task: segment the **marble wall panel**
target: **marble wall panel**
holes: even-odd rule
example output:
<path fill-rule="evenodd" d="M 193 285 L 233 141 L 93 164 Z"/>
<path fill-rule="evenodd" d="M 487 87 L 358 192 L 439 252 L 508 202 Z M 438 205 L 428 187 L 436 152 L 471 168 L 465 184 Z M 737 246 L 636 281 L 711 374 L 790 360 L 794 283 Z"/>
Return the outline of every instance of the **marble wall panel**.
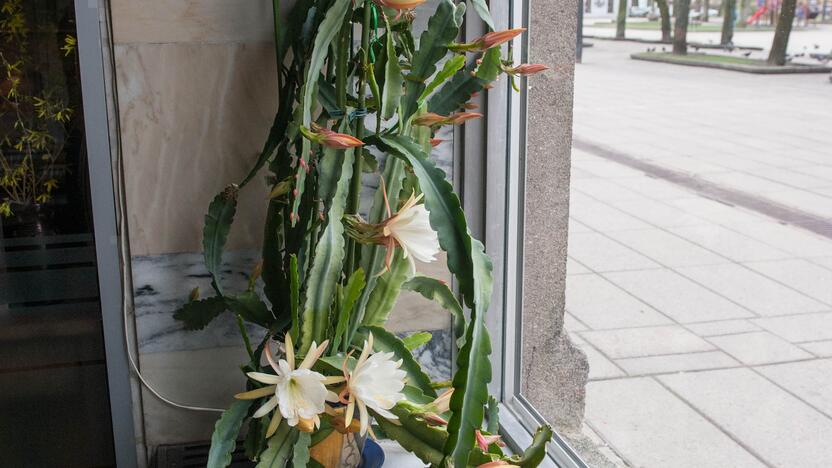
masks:
<path fill-rule="evenodd" d="M 203 217 L 212 198 L 228 184 L 242 179 L 253 164 L 266 137 L 276 108 L 275 71 L 272 45 L 263 43 L 184 44 L 132 44 L 115 46 L 119 112 L 126 184 L 131 249 L 132 255 L 155 255 L 174 252 L 201 251 Z M 267 193 L 262 177 L 258 178 L 241 192 L 236 222 L 232 229 L 228 245 L 230 249 L 259 245 Z"/>
<path fill-rule="evenodd" d="M 272 1 L 234 0 L 111 0 L 111 7 L 115 43 L 244 42 L 271 42 L 273 37 Z M 291 1 L 280 0 L 282 9 L 287 9 Z"/>

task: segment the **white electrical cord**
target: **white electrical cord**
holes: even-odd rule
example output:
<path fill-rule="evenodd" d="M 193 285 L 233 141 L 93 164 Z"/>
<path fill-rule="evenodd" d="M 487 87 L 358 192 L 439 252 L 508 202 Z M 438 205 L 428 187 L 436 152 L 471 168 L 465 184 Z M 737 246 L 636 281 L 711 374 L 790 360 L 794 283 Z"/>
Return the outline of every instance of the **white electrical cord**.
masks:
<path fill-rule="evenodd" d="M 111 74 L 113 78 L 112 91 L 114 111 L 115 133 L 114 137 L 117 143 L 114 145 L 116 156 L 114 171 L 113 170 L 119 231 L 118 236 L 122 275 L 122 297 L 123 327 L 126 351 L 131 369 L 145 388 L 161 401 L 171 406 L 185 410 L 223 413 L 224 409 L 183 404 L 174 401 L 164 396 L 149 383 L 142 374 L 133 355 L 128 324 L 129 316 L 128 312 L 132 297 L 132 279 L 130 263 L 130 253 L 128 235 L 126 196 L 124 190 L 124 174 L 118 104 L 118 91 L 114 81 L 116 74 L 115 60 L 111 44 L 110 57 L 110 64 Z M 109 38 L 113 38 L 112 21 L 107 14 L 107 25 Z"/>

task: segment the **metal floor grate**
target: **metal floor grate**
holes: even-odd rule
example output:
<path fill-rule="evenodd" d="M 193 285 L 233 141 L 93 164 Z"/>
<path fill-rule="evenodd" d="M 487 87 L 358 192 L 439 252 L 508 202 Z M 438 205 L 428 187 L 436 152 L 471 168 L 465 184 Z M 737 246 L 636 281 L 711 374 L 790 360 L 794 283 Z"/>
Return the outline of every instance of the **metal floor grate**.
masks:
<path fill-rule="evenodd" d="M 156 453 L 156 468 L 203 468 L 207 465 L 210 443 L 206 442 L 197 443 L 159 446 Z M 242 442 L 238 442 L 234 452 L 232 454 L 231 468 L 250 468 L 255 466 L 254 462 L 249 461 L 245 455 Z"/>

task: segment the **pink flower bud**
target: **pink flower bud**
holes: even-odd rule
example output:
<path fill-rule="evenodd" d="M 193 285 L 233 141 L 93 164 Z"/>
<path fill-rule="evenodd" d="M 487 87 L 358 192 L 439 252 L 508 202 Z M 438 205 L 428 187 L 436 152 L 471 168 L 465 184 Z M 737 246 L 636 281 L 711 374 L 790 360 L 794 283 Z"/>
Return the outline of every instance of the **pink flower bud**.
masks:
<path fill-rule="evenodd" d="M 448 120 L 451 124 L 455 125 L 459 125 L 469 120 L 479 118 L 483 116 L 483 115 L 479 113 L 467 112 L 462 112 L 460 113 L 456 113 L 451 115 Z"/>
<path fill-rule="evenodd" d="M 525 76 L 536 74 L 549 69 L 550 68 L 542 64 L 521 64 L 519 66 L 507 69 L 506 72 L 512 75 L 516 75 Z"/>
<path fill-rule="evenodd" d="M 375 0 L 375 3 L 379 4 L 379 5 L 397 10 L 405 10 L 414 8 L 419 5 L 425 2 L 427 0 Z"/>
<path fill-rule="evenodd" d="M 513 39 L 525 31 L 525 28 L 516 28 L 503 31 L 497 31 L 488 33 L 482 36 L 473 42 L 479 50 L 483 51 L 500 45 Z"/>
<path fill-rule="evenodd" d="M 476 442 L 480 449 L 484 452 L 488 452 L 488 447 L 492 444 L 496 444 L 500 446 L 504 446 L 504 444 L 501 440 L 501 436 L 497 435 L 483 435 L 480 430 L 476 430 L 475 433 Z"/>
<path fill-rule="evenodd" d="M 322 145 L 332 148 L 341 149 L 346 149 L 365 145 L 362 141 L 350 135 L 328 131 L 322 134 L 323 136 L 320 141 Z"/>
<path fill-rule="evenodd" d="M 441 125 L 447 122 L 447 117 L 434 113 L 428 112 L 417 117 L 413 119 L 413 125 L 420 126 L 424 126 L 431 127 L 437 125 Z"/>

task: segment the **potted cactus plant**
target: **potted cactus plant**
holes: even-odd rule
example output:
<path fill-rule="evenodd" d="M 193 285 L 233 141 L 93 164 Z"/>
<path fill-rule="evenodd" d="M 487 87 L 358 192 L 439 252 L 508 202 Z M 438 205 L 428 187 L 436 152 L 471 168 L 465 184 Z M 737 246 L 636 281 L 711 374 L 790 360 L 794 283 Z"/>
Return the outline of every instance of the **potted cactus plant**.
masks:
<path fill-rule="evenodd" d="M 446 125 L 458 125 L 482 115 L 467 111 L 466 103 L 504 73 L 513 76 L 542 71 L 543 66 L 515 65 L 501 57 L 501 47 L 524 30 L 493 31 L 470 43 L 456 43 L 467 5 L 441 0 L 418 40 L 412 34 L 415 7 L 425 0 L 298 0 L 284 19 L 275 0 L 275 42 L 277 54 L 279 107 L 263 151 L 248 175 L 213 198 L 205 218 L 203 246 L 206 266 L 212 278 L 212 297 L 193 296 L 175 315 L 190 329 L 199 329 L 226 310 L 236 315 L 251 360 L 242 366 L 248 387 L 216 422 L 208 466 L 227 466 L 240 429 L 247 424 L 246 453 L 259 466 L 359 466 L 364 438 L 389 437 L 431 466 L 537 466 L 545 455 L 545 447 L 552 434 L 548 425 L 540 428 L 526 452 L 508 456 L 501 448 L 496 401 L 488 395 L 491 344 L 484 320 L 492 290 L 492 266 L 482 244 L 470 234 L 458 195 L 431 157 L 435 130 Z M 453 316 L 457 358 L 452 381 L 432 382 L 410 352 L 424 342 L 425 334 L 401 338 L 385 329 L 385 324 L 401 290 L 413 290 L 440 303 Z M 223 248 L 234 218 L 239 193 L 265 167 L 270 187 L 261 263 L 254 268 L 248 291 L 231 292 L 223 286 L 220 270 Z M 415 262 L 431 262 L 443 250 L 459 291 L 457 295 L 441 280 L 416 274 Z M 372 204 L 360 216 L 361 175 L 369 170 L 381 180 Z M 266 338 L 254 344 L 246 333 L 245 321 L 267 329 Z M 487 25 L 493 23 L 483 0 L 470 1 Z M 264 298 L 254 290 L 260 277 Z"/>

